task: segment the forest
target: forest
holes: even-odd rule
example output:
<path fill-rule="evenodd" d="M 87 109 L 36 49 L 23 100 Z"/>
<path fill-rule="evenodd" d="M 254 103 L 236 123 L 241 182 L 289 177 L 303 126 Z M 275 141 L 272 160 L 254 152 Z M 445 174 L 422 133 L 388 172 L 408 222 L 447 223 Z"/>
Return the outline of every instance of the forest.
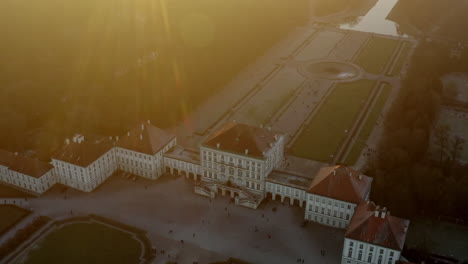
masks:
<path fill-rule="evenodd" d="M 161 127 L 170 127 L 187 117 L 191 110 L 231 79 L 240 71 L 261 55 L 292 29 L 303 24 L 308 13 L 308 0 L 296 0 L 294 5 L 282 0 L 234 1 L 203 0 L 195 1 L 181 0 L 135 1 L 131 0 L 35 1 L 4 0 L 0 2 L 0 33 L 2 37 L 0 44 L 0 127 L 0 148 L 22 152 L 35 149 L 39 158 L 47 159 L 51 152 L 63 143 L 64 139 L 78 132 L 86 134 L 117 135 L 139 120 L 150 119 Z"/>
<path fill-rule="evenodd" d="M 459 164 L 460 140 L 449 135 L 447 127 L 437 126 L 436 121 L 441 107 L 444 101 L 444 96 L 440 77 L 446 73 L 462 71 L 468 67 L 468 58 L 466 54 L 459 60 L 449 58 L 450 45 L 422 40 L 414 53 L 407 76 L 403 81 L 399 96 L 386 117 L 384 124 L 385 130 L 376 155 L 370 159 L 370 168 L 367 173 L 375 178 L 371 195 L 373 200 L 392 209 L 396 214 L 410 218 L 421 216 L 437 217 L 442 216 L 468 220 L 468 206 L 466 202 L 468 198 L 468 166 Z M 428 149 L 430 144 L 435 144 L 436 155 L 429 155 Z M 431 132 L 434 134 L 435 142 L 430 141 Z"/>

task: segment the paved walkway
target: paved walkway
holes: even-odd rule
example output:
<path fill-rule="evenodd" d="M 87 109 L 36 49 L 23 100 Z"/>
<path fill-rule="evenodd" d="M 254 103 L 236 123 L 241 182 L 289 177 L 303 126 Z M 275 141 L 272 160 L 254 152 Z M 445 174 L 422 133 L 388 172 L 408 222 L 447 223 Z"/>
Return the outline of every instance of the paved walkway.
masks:
<path fill-rule="evenodd" d="M 71 214 L 86 214 L 93 213 L 107 217 L 147 230 L 148 236 L 155 246 L 178 254 L 179 258 L 188 260 L 202 258 L 212 261 L 219 261 L 219 258 L 235 257 L 255 263 L 295 263 L 297 258 L 304 258 L 306 263 L 340 263 L 344 231 L 309 223 L 307 227 L 302 227 L 304 208 L 285 206 L 276 201 L 271 201 L 257 210 L 236 206 L 224 197 L 218 197 L 211 202 L 208 198 L 193 194 L 191 182 L 181 178 L 173 180 L 152 181 L 141 179 L 135 182 L 119 178 L 112 178 L 96 191 L 89 194 L 73 191 L 67 194 L 67 199 L 63 198 L 64 194 L 50 193 L 30 201 L 35 213 L 60 219 Z M 154 263 L 164 263 L 165 257 L 159 256 Z M 319 254 L 322 249 L 328 252 L 324 258 Z M 278 207 L 277 213 L 272 211 L 272 207 Z M 260 231 L 254 233 L 256 225 Z M 178 243 L 184 239 L 184 244 Z"/>

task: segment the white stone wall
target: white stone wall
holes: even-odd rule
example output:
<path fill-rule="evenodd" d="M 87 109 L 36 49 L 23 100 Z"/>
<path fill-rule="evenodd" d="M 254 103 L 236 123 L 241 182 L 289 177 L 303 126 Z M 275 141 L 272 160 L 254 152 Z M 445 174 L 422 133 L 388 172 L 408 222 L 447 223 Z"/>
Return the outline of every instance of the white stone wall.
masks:
<path fill-rule="evenodd" d="M 205 181 L 225 182 L 229 179 L 232 179 L 233 183 L 246 188 L 254 192 L 260 193 L 264 193 L 264 181 L 268 174 L 265 172 L 266 160 L 259 159 L 247 156 L 239 155 L 214 149 L 201 147 L 201 164 L 203 173 L 201 178 Z"/>
<path fill-rule="evenodd" d="M 326 225 L 344 229 L 348 226 L 355 209 L 357 205 L 355 204 L 330 198 L 318 195 L 307 193 L 307 199 L 305 213 L 305 219 L 311 221 L 320 223 Z"/>
<path fill-rule="evenodd" d="M 113 148 L 107 152 L 92 163 L 87 167 L 83 167 L 59 160 L 53 159 L 52 162 L 56 170 L 58 182 L 76 189 L 88 192 L 92 191 L 114 173 L 117 168 L 117 164 L 115 154 L 115 149 Z"/>
<path fill-rule="evenodd" d="M 342 256 L 342 264 L 395 264 L 398 259 L 399 261 L 401 252 L 396 250 L 383 247 L 367 243 L 360 241 L 345 238 Z"/>
<path fill-rule="evenodd" d="M 10 180 L 9 171 L 8 167 L 1 165 L 0 166 L 0 181 L 8 183 L 10 183 Z"/>
<path fill-rule="evenodd" d="M 288 197 L 291 205 L 294 203 L 294 200 L 298 200 L 300 204 L 301 208 L 302 207 L 307 198 L 307 194 L 304 190 L 287 186 L 281 184 L 270 182 L 266 182 L 266 192 L 270 192 L 272 195 L 272 199 L 274 200 L 278 199 L 278 196 L 282 203 L 286 197 Z"/>
<path fill-rule="evenodd" d="M 197 177 L 197 175 L 202 175 L 202 170 L 200 164 L 196 164 L 191 162 L 180 160 L 178 159 L 165 156 L 164 159 L 164 166 L 169 168 L 172 175 L 172 172 L 173 174 L 175 169 L 177 170 L 179 174 L 183 174 L 181 173 L 184 172 L 186 177 L 189 177 L 190 172 L 191 173 L 195 176 L 192 177 Z"/>
<path fill-rule="evenodd" d="M 21 173 L 15 171 L 9 170 L 9 180 L 6 182 L 21 188 L 26 189 L 35 193 L 41 194 L 47 191 L 50 187 L 56 183 L 55 173 L 53 169 L 52 169 L 46 173 L 38 178 L 34 177 Z"/>

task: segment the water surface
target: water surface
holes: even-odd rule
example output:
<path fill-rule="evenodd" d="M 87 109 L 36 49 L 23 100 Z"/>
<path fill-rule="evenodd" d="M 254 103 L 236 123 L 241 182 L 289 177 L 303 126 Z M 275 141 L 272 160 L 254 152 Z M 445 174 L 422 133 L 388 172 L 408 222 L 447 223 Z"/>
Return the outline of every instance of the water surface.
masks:
<path fill-rule="evenodd" d="M 371 10 L 364 16 L 358 17 L 356 22 L 352 23 L 347 23 L 340 25 L 340 28 L 345 29 L 350 29 L 360 31 L 376 33 L 388 35 L 399 36 L 407 36 L 398 32 L 398 24 L 392 21 L 386 19 L 386 18 L 392 10 L 398 0 L 379 0 Z"/>

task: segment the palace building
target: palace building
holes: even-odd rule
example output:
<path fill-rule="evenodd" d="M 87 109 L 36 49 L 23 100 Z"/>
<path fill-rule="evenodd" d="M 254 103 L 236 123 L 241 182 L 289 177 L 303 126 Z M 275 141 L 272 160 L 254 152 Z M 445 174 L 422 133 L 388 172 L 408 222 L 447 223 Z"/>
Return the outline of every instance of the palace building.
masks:
<path fill-rule="evenodd" d="M 34 159 L 26 157 L 17 153 L 11 153 L 0 149 L 0 181 L 22 188 L 35 193 L 41 194 L 48 190 L 53 185 L 56 183 L 55 171 L 53 166 L 51 164 Z"/>
<path fill-rule="evenodd" d="M 345 165 L 329 165 L 284 154 L 285 135 L 267 128 L 260 128 L 238 123 L 227 123 L 204 139 L 197 150 L 178 145 L 175 136 L 152 125 L 147 121 L 138 124 L 123 136 L 118 137 L 86 139 L 81 135 L 77 134 L 52 156 L 50 164 L 5 151 L 0 150 L 0 181 L 40 194 L 48 190 L 53 184 L 58 183 L 86 192 L 93 191 L 117 170 L 155 180 L 165 173 L 180 175 L 194 179 L 194 192 L 212 199 L 219 195 L 231 197 L 235 204 L 255 209 L 268 197 L 305 208 L 304 220 L 346 230 L 342 259 L 342 264 L 393 264 L 399 260 L 406 237 L 409 221 L 391 215 L 387 209 L 376 206 L 369 199 L 373 179 Z M 297 166 L 290 166 L 290 161 L 294 161 Z M 314 163 L 313 167 L 304 165 Z"/>
<path fill-rule="evenodd" d="M 400 259 L 409 226 L 409 220 L 396 217 L 391 215 L 387 208 L 381 208 L 372 202 L 367 201 L 358 206 L 352 218 L 348 228 L 345 234 L 345 238 L 342 256 L 342 264 L 361 264 L 365 263 L 374 264 L 394 264 Z"/>
<path fill-rule="evenodd" d="M 372 178 L 364 175 L 346 166 L 339 165 L 321 168 L 317 175 L 313 180 L 307 193 L 307 203 L 305 211 L 305 218 L 311 221 L 340 228 L 347 228 L 356 207 L 363 202 L 368 200 L 371 188 Z"/>

